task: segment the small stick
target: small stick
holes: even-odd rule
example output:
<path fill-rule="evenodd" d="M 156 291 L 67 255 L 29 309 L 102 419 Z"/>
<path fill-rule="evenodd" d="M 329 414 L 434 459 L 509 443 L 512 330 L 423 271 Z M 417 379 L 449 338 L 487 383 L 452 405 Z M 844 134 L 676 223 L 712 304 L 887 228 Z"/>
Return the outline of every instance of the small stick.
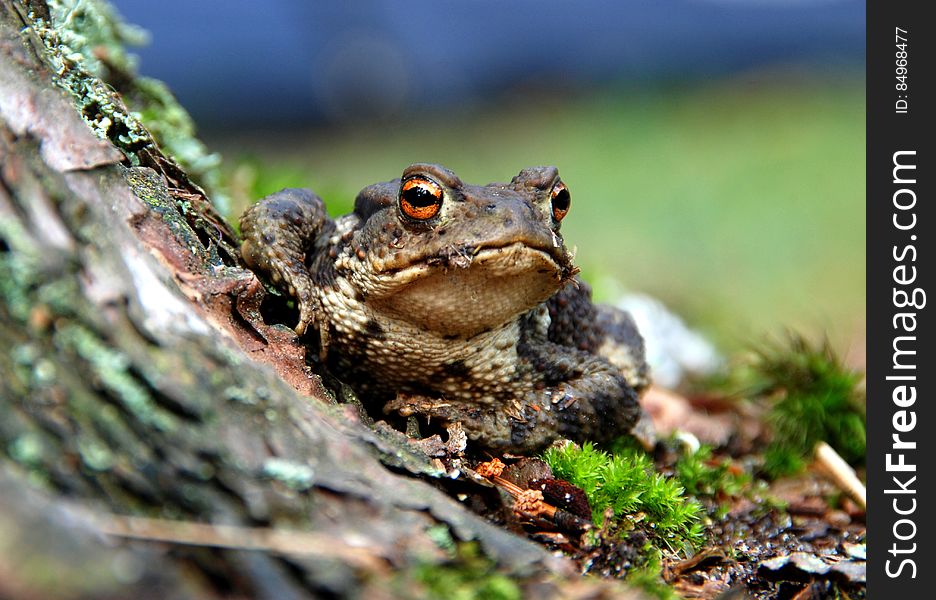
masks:
<path fill-rule="evenodd" d="M 499 459 L 495 458 L 490 461 L 479 465 L 475 472 L 479 475 L 487 479 L 514 498 L 515 504 L 513 509 L 516 513 L 532 517 L 543 517 L 551 521 L 561 529 L 572 531 L 585 531 L 592 528 L 592 524 L 574 514 L 545 502 L 541 490 L 524 489 L 500 476 L 505 466 Z"/>
<path fill-rule="evenodd" d="M 863 510 L 867 510 L 866 495 L 866 487 L 858 478 L 855 472 L 835 450 L 825 442 L 819 442 L 816 447 L 815 452 L 816 463 L 820 468 L 832 481 L 838 487 L 859 504 Z"/>
<path fill-rule="evenodd" d="M 98 530 L 107 535 L 124 538 L 175 544 L 271 552 L 286 555 L 300 556 L 304 555 L 337 558 L 357 567 L 370 570 L 384 570 L 387 566 L 385 562 L 365 549 L 352 546 L 334 537 L 314 532 L 211 524 L 188 521 L 179 521 L 98 513 L 89 515 Z"/>

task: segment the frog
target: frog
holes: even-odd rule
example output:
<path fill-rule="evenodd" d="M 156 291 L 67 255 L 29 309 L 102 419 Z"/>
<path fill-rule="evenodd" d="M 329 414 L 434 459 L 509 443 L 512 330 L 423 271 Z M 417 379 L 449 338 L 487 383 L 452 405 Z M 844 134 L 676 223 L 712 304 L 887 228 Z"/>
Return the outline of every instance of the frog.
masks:
<path fill-rule="evenodd" d="M 559 229 L 571 207 L 571 193 L 555 166 L 524 168 L 507 183 L 467 184 L 445 166 L 418 162 L 405 168 L 399 178 L 365 187 L 356 197 L 352 213 L 332 220 L 322 199 L 309 189 L 285 189 L 264 198 L 246 210 L 240 220 L 243 263 L 277 290 L 293 299 L 299 314 L 295 332 L 304 339 L 317 339 L 320 361 L 347 383 L 374 412 L 444 426 L 459 424 L 473 447 L 489 452 L 531 454 L 561 440 L 606 442 L 647 428 L 638 397 L 650 384 L 642 337 L 629 313 L 591 301 L 591 288 L 583 281 Z"/>

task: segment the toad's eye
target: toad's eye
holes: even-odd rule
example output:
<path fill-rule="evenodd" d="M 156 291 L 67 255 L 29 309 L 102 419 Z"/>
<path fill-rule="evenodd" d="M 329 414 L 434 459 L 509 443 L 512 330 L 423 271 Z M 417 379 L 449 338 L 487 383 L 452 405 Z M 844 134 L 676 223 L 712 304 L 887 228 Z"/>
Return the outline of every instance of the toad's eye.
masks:
<path fill-rule="evenodd" d="M 551 195 L 552 215 L 556 222 L 561 221 L 569 211 L 571 200 L 571 196 L 565 184 L 560 181 L 552 188 Z"/>
<path fill-rule="evenodd" d="M 431 180 L 420 177 L 414 177 L 403 182 L 400 192 L 399 201 L 399 207 L 403 214 L 410 218 L 422 221 L 430 219 L 438 213 L 441 207 L 443 199 L 443 190 L 438 184 Z"/>

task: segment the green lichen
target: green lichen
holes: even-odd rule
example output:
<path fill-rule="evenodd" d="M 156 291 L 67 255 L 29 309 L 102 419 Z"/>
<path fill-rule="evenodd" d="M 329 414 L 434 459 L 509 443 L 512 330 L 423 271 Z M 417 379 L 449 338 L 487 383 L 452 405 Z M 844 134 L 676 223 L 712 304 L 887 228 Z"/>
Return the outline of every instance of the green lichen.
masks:
<path fill-rule="evenodd" d="M 94 333 L 80 325 L 68 324 L 54 334 L 54 342 L 61 349 L 73 352 L 89 363 L 94 374 L 102 385 L 106 388 L 141 422 L 152 426 L 162 431 L 172 431 L 175 423 L 171 415 L 160 409 L 150 396 L 147 390 L 130 372 L 131 362 L 126 355 L 107 346 Z"/>
<path fill-rule="evenodd" d="M 21 464 L 29 466 L 35 466 L 41 464 L 43 455 L 43 446 L 42 439 L 37 435 L 31 432 L 25 432 L 16 437 L 10 444 L 8 449 L 10 457 Z"/>
<path fill-rule="evenodd" d="M 89 437 L 83 436 L 78 439 L 77 444 L 80 456 L 84 465 L 90 469 L 96 471 L 108 471 L 114 466 L 115 458 L 111 450 L 97 440 Z"/>
<path fill-rule="evenodd" d="M 13 372 L 17 381 L 21 386 L 28 385 L 34 380 L 33 373 L 34 366 L 39 359 L 39 350 L 35 345 L 27 343 L 14 345 L 10 350 L 9 353 L 13 367 Z M 9 384 L 13 382 L 5 382 Z"/>
<path fill-rule="evenodd" d="M 291 489 L 298 491 L 305 491 L 311 489 L 314 483 L 314 471 L 311 466 L 275 458 L 267 459 L 263 464 L 262 471 L 264 476 L 274 480 L 279 481 Z"/>
<path fill-rule="evenodd" d="M 136 75 L 136 58 L 126 48 L 140 45 L 148 41 L 145 32 L 122 21 L 112 6 L 103 0 L 49 0 L 50 23 L 34 16 L 34 28 L 47 48 L 47 61 L 57 77 L 57 83 L 71 94 L 81 115 L 100 138 L 109 140 L 122 150 L 132 165 L 141 165 L 138 151 L 154 143 L 178 162 L 185 172 L 209 191 L 217 208 L 224 213 L 228 203 L 221 183 L 220 156 L 211 152 L 196 138 L 194 122 L 162 82 Z"/>
<path fill-rule="evenodd" d="M 52 0 L 48 2 L 50 14 L 49 23 L 36 17 L 34 29 L 46 46 L 46 59 L 57 77 L 55 82 L 71 94 L 82 117 L 99 137 L 109 140 L 123 151 L 133 165 L 141 164 L 136 152 L 151 142 L 151 138 L 137 116 L 127 109 L 106 79 L 116 72 L 134 73 L 135 63 L 125 49 L 126 45 L 143 42 L 139 32 L 122 24 L 108 4 L 94 0 Z"/>
<path fill-rule="evenodd" d="M 126 99 L 138 110 L 136 114 L 164 151 L 173 157 L 207 189 L 212 192 L 212 199 L 219 211 L 226 213 L 229 208 L 228 196 L 221 181 L 221 155 L 208 152 L 206 147 L 196 136 L 196 126 L 190 115 L 178 102 L 163 82 L 148 77 L 137 77 L 134 82 L 135 86 L 134 93 Z"/>
<path fill-rule="evenodd" d="M 222 392 L 222 396 L 227 400 L 249 405 L 256 404 L 255 397 L 242 387 L 236 385 L 232 385 L 225 388 Z"/>
<path fill-rule="evenodd" d="M 41 258 L 32 239 L 28 236 L 17 219 L 0 218 L 0 240 L 13 251 L 0 252 L 0 295 L 12 318 L 21 323 L 26 322 L 34 306 L 31 296 L 31 288 L 36 284 L 38 271 L 41 265 Z"/>
<path fill-rule="evenodd" d="M 74 310 L 74 300 L 80 293 L 78 282 L 75 277 L 69 276 L 47 279 L 36 291 L 36 297 L 34 302 L 48 306 L 55 313 L 64 315 L 71 314 Z"/>
<path fill-rule="evenodd" d="M 160 216 L 169 228 L 176 239 L 193 254 L 200 257 L 202 261 L 215 267 L 221 267 L 223 264 L 215 249 L 207 251 L 193 229 L 180 211 L 180 203 L 170 195 L 166 186 L 161 177 L 150 169 L 129 168 L 124 171 L 124 177 L 134 194 L 149 206 L 153 211 Z"/>
<path fill-rule="evenodd" d="M 207 349 L 212 359 L 227 367 L 238 367 L 244 364 L 244 357 L 237 352 L 233 347 L 227 344 L 220 344 Z M 269 390 L 261 386 L 255 390 L 256 397 L 262 400 L 269 398 L 270 394 Z"/>
<path fill-rule="evenodd" d="M 104 78 L 111 66 L 127 72 L 133 72 L 137 66 L 136 57 L 126 51 L 126 46 L 140 46 L 148 41 L 148 34 L 141 28 L 122 22 L 110 4 L 93 0 L 48 0 L 47 5 L 61 45 L 71 53 L 78 53 L 86 63 L 88 71 L 97 77 Z M 101 59 L 106 56 L 106 63 Z"/>
<path fill-rule="evenodd" d="M 35 363 L 33 370 L 33 384 L 37 386 L 44 386 L 54 383 L 56 379 L 56 369 L 55 365 L 51 360 L 45 359 L 41 359 Z"/>

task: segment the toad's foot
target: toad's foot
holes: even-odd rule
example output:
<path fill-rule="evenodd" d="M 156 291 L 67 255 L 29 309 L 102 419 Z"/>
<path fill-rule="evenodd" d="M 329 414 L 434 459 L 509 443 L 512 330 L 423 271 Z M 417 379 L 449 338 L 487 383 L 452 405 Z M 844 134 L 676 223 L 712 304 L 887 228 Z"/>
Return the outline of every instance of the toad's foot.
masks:
<path fill-rule="evenodd" d="M 546 446 L 559 437 L 556 432 L 559 428 L 557 413 L 548 407 L 542 408 L 537 404 L 525 405 L 518 401 L 509 402 L 507 406 L 480 406 L 417 395 L 399 394 L 395 399 L 385 404 L 384 413 L 397 413 L 404 416 L 420 415 L 430 419 L 437 419 L 446 424 L 460 423 L 469 440 L 482 442 L 485 448 L 497 451 L 503 450 L 531 452 Z"/>

